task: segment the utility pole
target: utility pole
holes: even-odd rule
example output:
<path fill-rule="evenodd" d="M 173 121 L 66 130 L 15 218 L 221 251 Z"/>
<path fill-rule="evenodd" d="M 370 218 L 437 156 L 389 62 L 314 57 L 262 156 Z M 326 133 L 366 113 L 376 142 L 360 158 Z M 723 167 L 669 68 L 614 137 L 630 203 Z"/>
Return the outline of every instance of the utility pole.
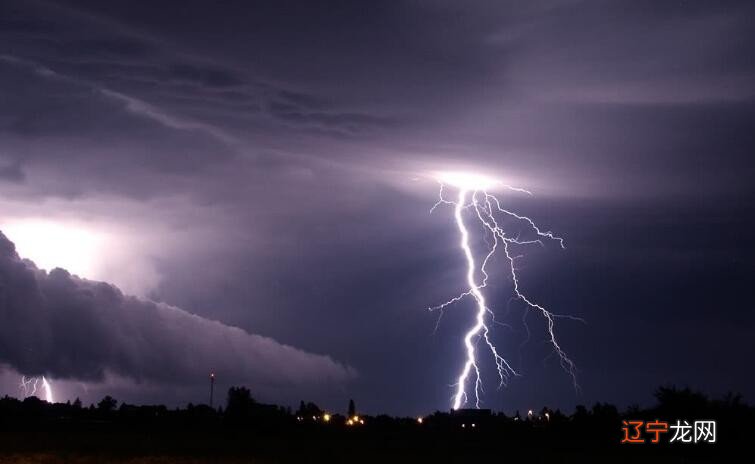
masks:
<path fill-rule="evenodd" d="M 210 397 L 209 404 L 212 409 L 213 407 L 213 400 L 214 390 L 215 376 L 214 372 L 210 374 Z"/>

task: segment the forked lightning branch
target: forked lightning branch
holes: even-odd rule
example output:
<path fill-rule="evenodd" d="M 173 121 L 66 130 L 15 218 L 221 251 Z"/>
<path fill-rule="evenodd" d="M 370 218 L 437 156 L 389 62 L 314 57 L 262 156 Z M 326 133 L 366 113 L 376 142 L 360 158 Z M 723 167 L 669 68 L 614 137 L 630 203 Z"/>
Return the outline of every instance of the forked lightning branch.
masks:
<path fill-rule="evenodd" d="M 44 394 L 44 400 L 50 403 L 54 403 L 55 402 L 52 388 L 47 379 L 43 375 L 41 378 L 35 377 L 28 378 L 23 375 L 19 387 L 23 394 L 24 398 L 31 396 L 36 396 L 42 393 Z"/>
<path fill-rule="evenodd" d="M 466 261 L 466 292 L 429 309 L 440 312 L 439 318 L 447 307 L 470 297 L 475 303 L 474 322 L 463 338 L 466 359 L 455 385 L 456 390 L 453 399 L 453 408 L 458 409 L 467 405 L 472 394 L 475 407 L 480 408 L 482 384 L 478 347 L 486 349 L 495 362 L 500 386 L 504 386 L 512 376 L 520 375 L 497 349 L 491 333 L 491 322 L 495 322 L 495 314 L 488 305 L 484 292 L 489 280 L 487 267 L 496 253 L 503 253 L 512 282 L 513 297 L 523 302 L 528 310 L 534 310 L 542 316 L 546 323 L 548 340 L 562 367 L 570 375 L 575 389 L 579 389 L 576 376 L 576 366 L 560 345 L 555 332 L 556 319 L 565 318 L 584 322 L 581 318 L 553 313 L 526 295 L 522 289 L 515 262 L 518 257 L 513 247 L 538 245 L 542 246 L 546 240 L 555 242 L 564 249 L 564 240 L 551 232 L 541 230 L 532 219 L 505 208 L 497 196 L 491 193 L 495 188 L 503 188 L 515 192 L 531 195 L 528 191 L 506 185 L 484 176 L 464 173 L 445 173 L 435 175 L 440 184 L 439 201 L 432 207 L 431 212 L 441 205 L 447 205 L 453 208 L 456 225 L 459 233 L 459 245 Z M 489 247 L 481 258 L 476 257 L 470 242 L 470 235 L 481 228 L 487 235 Z M 522 238 L 521 226 L 509 232 L 504 225 L 511 222 L 519 223 L 528 231 L 527 238 Z M 468 224 L 469 220 L 480 227 L 471 228 Z M 450 189 L 455 189 L 455 198 L 448 193 Z"/>

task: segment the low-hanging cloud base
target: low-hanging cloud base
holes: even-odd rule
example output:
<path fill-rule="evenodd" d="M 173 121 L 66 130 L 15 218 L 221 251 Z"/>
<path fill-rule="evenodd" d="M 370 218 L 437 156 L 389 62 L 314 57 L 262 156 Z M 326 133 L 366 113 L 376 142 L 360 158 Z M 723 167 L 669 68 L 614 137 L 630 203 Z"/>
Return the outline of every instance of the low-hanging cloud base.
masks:
<path fill-rule="evenodd" d="M 209 373 L 213 372 L 227 381 L 253 385 L 256 391 L 273 396 L 282 389 L 315 389 L 345 383 L 356 376 L 355 370 L 324 355 L 312 354 L 265 337 L 194 315 L 177 307 L 127 296 L 111 284 L 83 279 L 58 268 L 48 272 L 38 269 L 34 263 L 18 256 L 14 244 L 0 232 L 0 321 L 0 363 L 26 375 L 44 375 L 52 378 L 98 383 L 113 375 L 151 385 L 162 385 L 168 388 L 205 383 Z"/>

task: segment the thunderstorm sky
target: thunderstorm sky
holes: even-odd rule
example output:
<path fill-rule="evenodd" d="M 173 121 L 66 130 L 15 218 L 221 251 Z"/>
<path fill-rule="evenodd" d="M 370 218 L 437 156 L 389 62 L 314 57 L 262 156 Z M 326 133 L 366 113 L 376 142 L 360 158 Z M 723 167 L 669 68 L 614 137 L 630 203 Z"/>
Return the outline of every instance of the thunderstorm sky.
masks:
<path fill-rule="evenodd" d="M 18 395 L 20 376 L 44 375 L 55 384 L 57 398 L 94 401 L 109 393 L 128 402 L 205 402 L 209 370 L 219 370 L 218 387 L 246 384 L 260 400 L 291 404 L 307 398 L 337 410 L 353 397 L 363 411 L 410 415 L 448 407 L 463 356 L 462 339 L 475 311 L 469 302 L 448 309 L 435 331 L 437 315 L 426 309 L 464 291 L 465 261 L 459 251 L 452 207 L 428 212 L 438 198 L 438 184 L 427 173 L 442 170 L 482 171 L 535 194 L 502 193 L 503 202 L 565 238 L 566 246 L 533 247 L 518 264 L 525 291 L 550 309 L 587 320 L 557 322 L 561 344 L 579 368 L 580 395 L 549 350 L 541 319 L 528 317 L 531 333 L 528 343 L 522 306 L 512 301 L 504 266 L 493 267 L 488 299 L 507 326 L 496 327 L 496 341 L 522 375 L 500 391 L 491 372 L 482 406 L 511 411 L 547 406 L 569 410 L 580 403 L 648 404 L 659 385 L 689 386 L 717 396 L 731 390 L 755 401 L 755 379 L 746 357 L 755 351 L 755 271 L 755 34 L 752 2 L 706 1 L 393 1 L 389 2 L 317 1 L 0 1 L 0 232 L 0 303 L 0 394 Z"/>

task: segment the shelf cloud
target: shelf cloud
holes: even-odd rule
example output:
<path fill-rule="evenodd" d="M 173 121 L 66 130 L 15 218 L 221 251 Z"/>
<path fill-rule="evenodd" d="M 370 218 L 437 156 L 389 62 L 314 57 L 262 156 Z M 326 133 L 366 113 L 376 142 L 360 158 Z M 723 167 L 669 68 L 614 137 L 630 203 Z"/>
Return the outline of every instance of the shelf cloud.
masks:
<path fill-rule="evenodd" d="M 107 374 L 155 384 L 180 384 L 204 378 L 212 370 L 225 378 L 256 385 L 259 389 L 271 391 L 284 385 L 304 385 L 312 387 L 345 383 L 356 376 L 355 370 L 324 355 L 314 354 L 280 343 L 275 340 L 195 315 L 176 307 L 124 295 L 117 287 L 107 283 L 82 279 L 59 268 L 48 273 L 37 268 L 34 263 L 19 257 L 12 242 L 0 233 L 0 334 L 0 361 L 24 374 L 94 382 L 103 381 Z"/>

